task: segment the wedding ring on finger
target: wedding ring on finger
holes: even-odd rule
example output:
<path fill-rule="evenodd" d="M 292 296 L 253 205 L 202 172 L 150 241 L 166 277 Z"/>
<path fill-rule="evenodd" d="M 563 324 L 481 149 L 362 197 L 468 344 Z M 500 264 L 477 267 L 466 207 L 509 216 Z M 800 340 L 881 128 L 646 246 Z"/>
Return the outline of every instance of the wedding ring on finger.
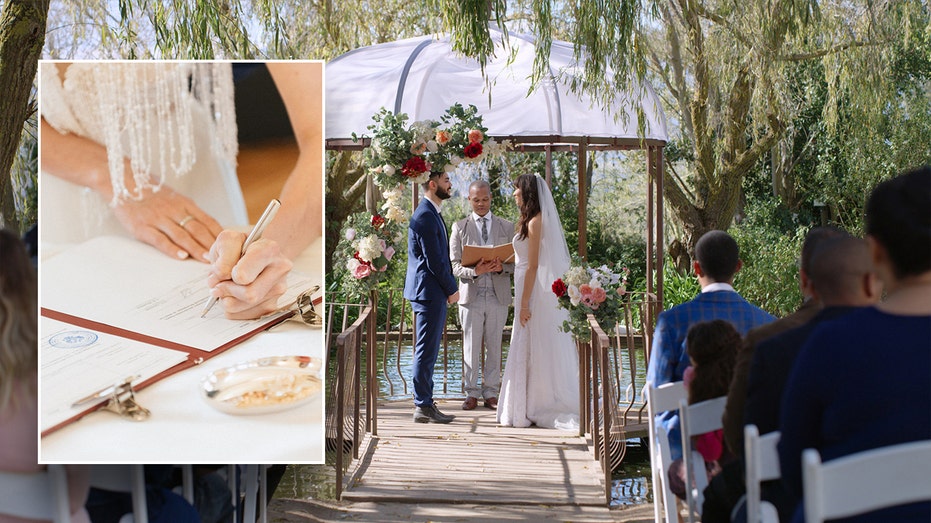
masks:
<path fill-rule="evenodd" d="M 182 228 L 184 228 L 186 224 L 195 219 L 192 215 L 187 215 L 178 222 L 178 225 Z"/>

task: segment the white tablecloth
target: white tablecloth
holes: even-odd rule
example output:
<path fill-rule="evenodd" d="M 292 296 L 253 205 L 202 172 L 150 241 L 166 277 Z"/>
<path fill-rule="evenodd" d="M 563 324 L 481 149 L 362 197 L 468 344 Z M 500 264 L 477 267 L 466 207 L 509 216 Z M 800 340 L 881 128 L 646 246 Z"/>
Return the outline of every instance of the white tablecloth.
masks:
<path fill-rule="evenodd" d="M 196 366 L 166 378 L 136 393 L 137 402 L 151 411 L 151 418 L 142 422 L 133 422 L 106 411 L 98 411 L 41 439 L 39 446 L 40 463 L 85 463 L 90 462 L 127 463 L 322 463 L 324 458 L 324 392 L 307 404 L 283 412 L 246 416 L 226 415 L 207 404 L 199 389 L 200 381 L 210 372 L 242 362 L 269 356 L 304 355 L 324 359 L 323 331 L 289 320 L 238 345 Z M 322 240 L 318 240 L 296 261 L 295 267 L 309 274 L 319 274 L 322 283 Z"/>

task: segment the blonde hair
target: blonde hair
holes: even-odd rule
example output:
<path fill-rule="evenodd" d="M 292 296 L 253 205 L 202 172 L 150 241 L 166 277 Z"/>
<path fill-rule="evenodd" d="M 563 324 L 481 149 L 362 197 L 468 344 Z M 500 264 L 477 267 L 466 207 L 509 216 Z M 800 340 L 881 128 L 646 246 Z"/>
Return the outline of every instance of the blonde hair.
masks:
<path fill-rule="evenodd" d="M 8 230 L 0 230 L 0 412 L 4 411 L 12 404 L 16 387 L 24 385 L 29 388 L 28 392 L 33 392 L 35 378 L 38 368 L 37 299 L 37 282 L 35 269 L 19 236 Z"/>

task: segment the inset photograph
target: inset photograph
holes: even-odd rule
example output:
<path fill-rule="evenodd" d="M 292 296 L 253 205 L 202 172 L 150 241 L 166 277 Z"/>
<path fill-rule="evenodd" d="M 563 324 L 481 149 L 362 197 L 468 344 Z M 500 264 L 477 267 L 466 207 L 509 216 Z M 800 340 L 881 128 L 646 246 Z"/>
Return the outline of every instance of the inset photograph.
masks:
<path fill-rule="evenodd" d="M 322 463 L 324 458 L 324 357 L 321 308 L 323 277 L 323 63 L 319 61 L 260 62 L 148 61 L 39 62 L 39 78 L 39 346 L 40 463 Z"/>

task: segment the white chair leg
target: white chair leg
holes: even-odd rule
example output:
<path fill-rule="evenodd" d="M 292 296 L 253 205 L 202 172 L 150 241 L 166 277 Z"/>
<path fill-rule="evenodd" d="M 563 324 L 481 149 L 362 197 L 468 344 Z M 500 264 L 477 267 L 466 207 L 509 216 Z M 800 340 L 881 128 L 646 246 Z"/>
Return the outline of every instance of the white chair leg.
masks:
<path fill-rule="evenodd" d="M 245 465 L 244 481 L 245 487 L 245 497 L 242 522 L 247 523 L 251 523 L 255 522 L 256 512 L 256 501 L 258 494 L 259 481 L 258 480 L 258 470 L 261 465 Z"/>
<path fill-rule="evenodd" d="M 147 504 L 145 488 L 145 481 L 143 465 L 137 464 L 135 465 L 129 465 L 131 474 L 132 488 L 132 499 L 133 511 L 135 523 L 148 523 L 147 512 Z"/>

